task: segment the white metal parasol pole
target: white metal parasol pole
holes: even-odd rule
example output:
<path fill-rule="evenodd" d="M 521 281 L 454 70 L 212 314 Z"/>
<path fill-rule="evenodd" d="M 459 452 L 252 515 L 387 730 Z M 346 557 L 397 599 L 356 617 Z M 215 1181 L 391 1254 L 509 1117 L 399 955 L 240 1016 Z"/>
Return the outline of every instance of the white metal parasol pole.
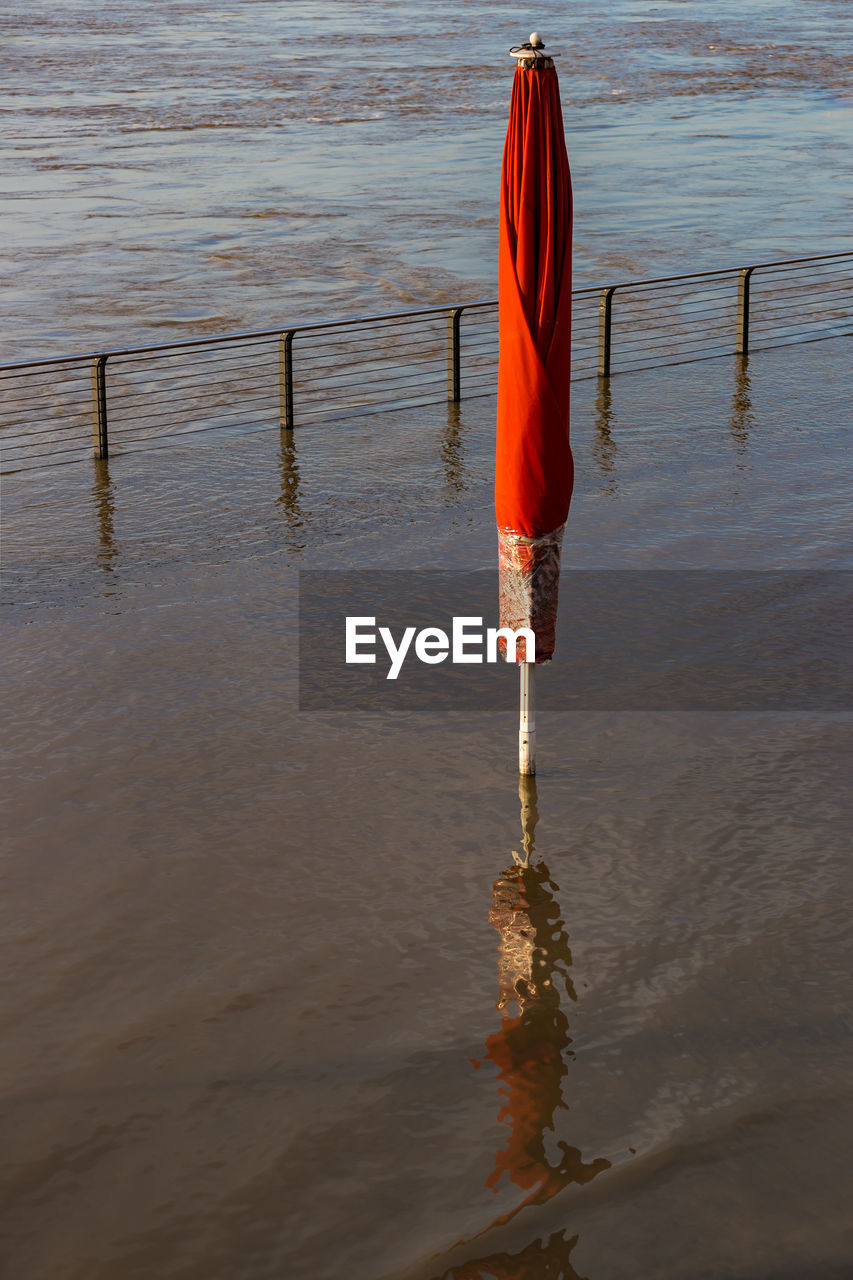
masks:
<path fill-rule="evenodd" d="M 520 664 L 520 709 L 519 732 L 519 773 L 523 775 L 535 775 L 536 734 L 535 727 L 535 663 L 525 662 Z"/>

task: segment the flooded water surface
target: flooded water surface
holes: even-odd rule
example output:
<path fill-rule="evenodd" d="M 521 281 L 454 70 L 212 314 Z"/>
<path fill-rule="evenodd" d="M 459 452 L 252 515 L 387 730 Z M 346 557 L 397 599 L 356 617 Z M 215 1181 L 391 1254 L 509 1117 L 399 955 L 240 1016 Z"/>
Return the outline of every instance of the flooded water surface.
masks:
<path fill-rule="evenodd" d="M 4 585 L 14 605 L 6 633 L 7 856 L 4 864 L 2 1218 L 10 1275 L 55 1277 L 306 1277 L 411 1280 L 517 1278 L 843 1277 L 849 1275 L 850 1033 L 849 712 L 569 712 L 548 710 L 548 670 L 541 672 L 538 787 L 518 789 L 514 679 L 507 671 L 505 712 L 298 712 L 297 569 L 309 567 L 483 568 L 492 565 L 492 399 L 451 406 L 209 443 L 8 478 Z M 577 568 L 845 568 L 847 342 L 836 339 L 790 350 L 617 377 L 605 404 L 591 382 L 576 384 L 574 414 L 578 484 L 564 558 Z M 561 635 L 557 661 L 571 663 L 571 635 Z"/>
<path fill-rule="evenodd" d="M 160 4 L 37 1 L 2 21 L 6 67 L 2 137 L 5 313 L 2 358 L 10 360 L 424 305 L 494 295 L 497 281 L 496 202 L 513 64 L 506 50 L 528 35 L 532 18 L 508 4 L 453 6 L 386 0 L 226 4 L 181 0 Z M 848 249 L 847 178 L 851 163 L 850 28 L 845 0 L 714 0 L 713 6 L 688 0 L 586 0 L 570 7 L 547 0 L 536 8 L 535 24 L 561 53 L 559 71 L 575 191 L 575 273 L 583 284 Z"/>
<path fill-rule="evenodd" d="M 300 711 L 298 574 L 312 569 L 487 569 L 494 566 L 493 396 L 231 437 L 172 437 L 155 449 L 6 476 L 3 497 L 4 841 L 0 938 L 0 1257 L 11 1280 L 847 1280 L 852 1273 L 849 705 L 739 711 L 555 710 L 547 681 L 572 666 L 572 631 L 564 625 L 553 670 L 539 673 L 539 776 L 519 786 L 515 679 L 508 670 L 503 710 Z M 850 107 L 843 2 L 656 0 L 540 7 L 534 22 L 511 7 L 287 3 L 35 4 L 4 22 L 6 359 L 483 296 L 496 286 L 495 196 L 512 67 L 505 50 L 536 25 L 565 52 L 560 75 L 575 182 L 578 274 L 589 281 L 844 248 Z M 849 339 L 834 339 L 573 385 L 577 485 L 562 555 L 567 568 L 588 570 L 849 570 Z M 804 630 L 795 659 L 818 663 Z"/>

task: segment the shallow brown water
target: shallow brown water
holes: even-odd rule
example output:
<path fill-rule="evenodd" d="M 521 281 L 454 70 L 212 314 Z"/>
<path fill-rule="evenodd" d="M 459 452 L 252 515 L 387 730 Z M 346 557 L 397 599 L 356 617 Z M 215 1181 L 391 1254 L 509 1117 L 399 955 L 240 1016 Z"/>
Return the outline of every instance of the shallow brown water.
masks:
<path fill-rule="evenodd" d="M 7 833 L 3 870 L 2 1227 L 9 1276 L 77 1280 L 310 1277 L 397 1280 L 503 1277 L 831 1279 L 850 1275 L 850 1050 L 849 713 L 549 713 L 543 672 L 534 873 L 513 873 L 512 848 L 521 849 L 511 681 L 505 714 L 298 714 L 295 579 L 300 566 L 488 566 L 495 554 L 490 479 L 493 404 L 486 400 L 341 425 L 191 445 L 8 479 L 4 503 Z M 607 405 L 588 383 L 575 386 L 574 422 L 579 482 L 564 555 L 578 567 L 845 567 L 847 343 L 839 340 L 753 356 L 745 373 L 728 360 L 614 378 Z M 498 1009 L 509 977 L 526 970 L 524 928 L 535 935 L 547 996 Z"/>
<path fill-rule="evenodd" d="M 457 10 L 416 0 L 225 2 L 221 0 L 126 0 L 120 10 L 96 0 L 34 0 L 1 17 L 6 73 L 0 93 L 4 311 L 0 340 L 3 361 L 114 347 L 493 296 L 497 280 L 497 196 L 513 66 L 506 50 L 528 35 L 529 18 L 508 4 L 469 4 Z M 575 192 L 575 273 L 583 284 L 847 249 L 849 242 L 848 178 L 851 161 L 850 29 L 847 0 L 575 0 L 540 0 L 535 23 L 561 55 L 559 70 Z"/>
<path fill-rule="evenodd" d="M 513 684 L 502 714 L 299 714 L 295 587 L 299 568 L 491 566 L 492 401 L 221 440 L 169 440 L 157 451 L 7 478 L 3 495 L 5 845 L 0 940 L 0 1270 L 17 1280 L 483 1280 L 487 1279 L 833 1280 L 850 1275 L 849 713 L 549 713 L 541 674 L 539 810 L 531 872 L 518 873 L 510 850 L 521 849 Z M 495 200 L 518 11 L 493 5 L 450 14 L 422 4 L 281 5 L 35 3 L 5 19 L 5 359 L 483 296 L 494 291 Z M 571 12 L 548 1 L 536 23 L 566 49 L 560 72 L 576 192 L 575 266 L 582 282 L 846 248 L 850 101 L 844 0 L 584 3 Z M 577 568 L 841 568 L 847 565 L 849 343 L 828 341 L 797 349 L 613 379 L 609 395 L 574 388 L 578 484 L 564 556 Z M 517 977 L 539 984 L 522 1010 L 504 998 Z"/>

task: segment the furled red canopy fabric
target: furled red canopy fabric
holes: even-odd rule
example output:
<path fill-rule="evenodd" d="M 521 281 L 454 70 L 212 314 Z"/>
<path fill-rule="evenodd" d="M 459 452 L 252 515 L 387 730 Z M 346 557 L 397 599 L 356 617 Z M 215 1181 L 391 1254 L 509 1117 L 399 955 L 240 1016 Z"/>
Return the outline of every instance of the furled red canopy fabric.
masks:
<path fill-rule="evenodd" d="M 502 173 L 499 256 L 500 336 L 495 503 L 498 528 L 537 538 L 556 530 L 566 521 L 572 492 L 573 463 L 569 440 L 569 391 L 571 324 L 571 243 L 572 209 L 571 181 L 565 144 L 557 74 L 554 68 L 534 68 L 515 70 Z"/>
<path fill-rule="evenodd" d="M 499 539 L 500 627 L 528 627 L 535 633 L 537 662 L 547 661 L 554 651 L 561 540 L 573 489 L 573 461 L 569 439 L 572 193 L 556 70 L 536 64 L 516 69 L 502 172 L 499 254 L 499 358 L 495 500 Z M 531 660 L 520 644 L 516 661 Z"/>

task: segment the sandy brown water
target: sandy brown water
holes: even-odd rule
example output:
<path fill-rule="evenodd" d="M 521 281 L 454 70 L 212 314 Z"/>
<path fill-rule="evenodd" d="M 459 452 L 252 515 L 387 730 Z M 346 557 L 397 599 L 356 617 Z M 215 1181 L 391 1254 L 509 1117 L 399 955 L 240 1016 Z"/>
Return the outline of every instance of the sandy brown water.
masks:
<path fill-rule="evenodd" d="M 6 845 L 3 872 L 0 1231 L 8 1276 L 73 1280 L 312 1277 L 396 1280 L 504 1277 L 833 1280 L 850 1275 L 849 712 L 548 713 L 547 673 L 541 677 L 539 812 L 531 874 L 511 871 L 520 840 L 513 681 L 502 714 L 301 714 L 297 711 L 296 572 L 307 567 L 488 567 L 495 555 L 490 476 L 494 402 L 484 401 L 205 444 L 199 437 L 111 462 L 8 477 L 4 491 Z M 574 426 L 579 480 L 563 557 L 577 568 L 846 568 L 848 342 L 834 340 L 753 356 L 746 369 L 727 359 L 613 378 L 607 403 L 589 382 L 575 385 Z M 551 992 L 519 1009 L 497 1006 L 525 946 L 507 925 L 507 905 L 535 936 Z"/>
<path fill-rule="evenodd" d="M 393 310 L 495 295 L 497 277 L 497 194 L 513 67 L 506 50 L 528 36 L 531 17 L 509 4 L 434 5 L 418 0 L 204 2 L 127 0 L 120 8 L 99 0 L 34 0 L 0 17 L 6 74 L 0 90 L 4 301 L 0 354 L 6 361 Z M 851 162 L 851 32 L 847 0 L 581 0 L 569 9 L 559 0 L 540 0 L 534 20 L 550 45 L 561 50 L 559 73 L 575 192 L 574 262 L 578 282 L 596 283 L 847 249 L 849 245 L 848 179 Z"/>
<path fill-rule="evenodd" d="M 492 567 L 493 400 L 489 399 L 229 438 L 166 439 L 150 451 L 6 477 L 3 489 L 4 848 L 0 868 L 0 1275 L 18 1280 L 844 1280 L 851 1275 L 849 711 L 557 712 L 540 673 L 538 794 L 518 793 L 514 684 L 508 672 L 505 710 L 475 713 L 298 711 L 297 584 L 300 569 Z M 495 289 L 497 185 L 512 66 L 505 51 L 531 28 L 512 5 L 448 9 L 420 3 L 103 3 L 35 1 L 3 23 L 4 360 L 490 296 Z M 618 0 L 566 6 L 545 0 L 534 21 L 565 52 L 559 68 L 575 190 L 575 272 L 582 284 L 847 248 L 851 102 L 845 0 Z M 563 559 L 569 568 L 841 570 L 849 567 L 849 342 L 831 340 L 754 356 L 576 384 L 572 409 L 578 480 Z M 539 810 L 530 870 L 512 862 L 534 802 Z M 524 1007 L 505 998 L 518 978 L 527 983 Z M 557 662 L 571 663 L 571 636 L 563 631 Z"/>

